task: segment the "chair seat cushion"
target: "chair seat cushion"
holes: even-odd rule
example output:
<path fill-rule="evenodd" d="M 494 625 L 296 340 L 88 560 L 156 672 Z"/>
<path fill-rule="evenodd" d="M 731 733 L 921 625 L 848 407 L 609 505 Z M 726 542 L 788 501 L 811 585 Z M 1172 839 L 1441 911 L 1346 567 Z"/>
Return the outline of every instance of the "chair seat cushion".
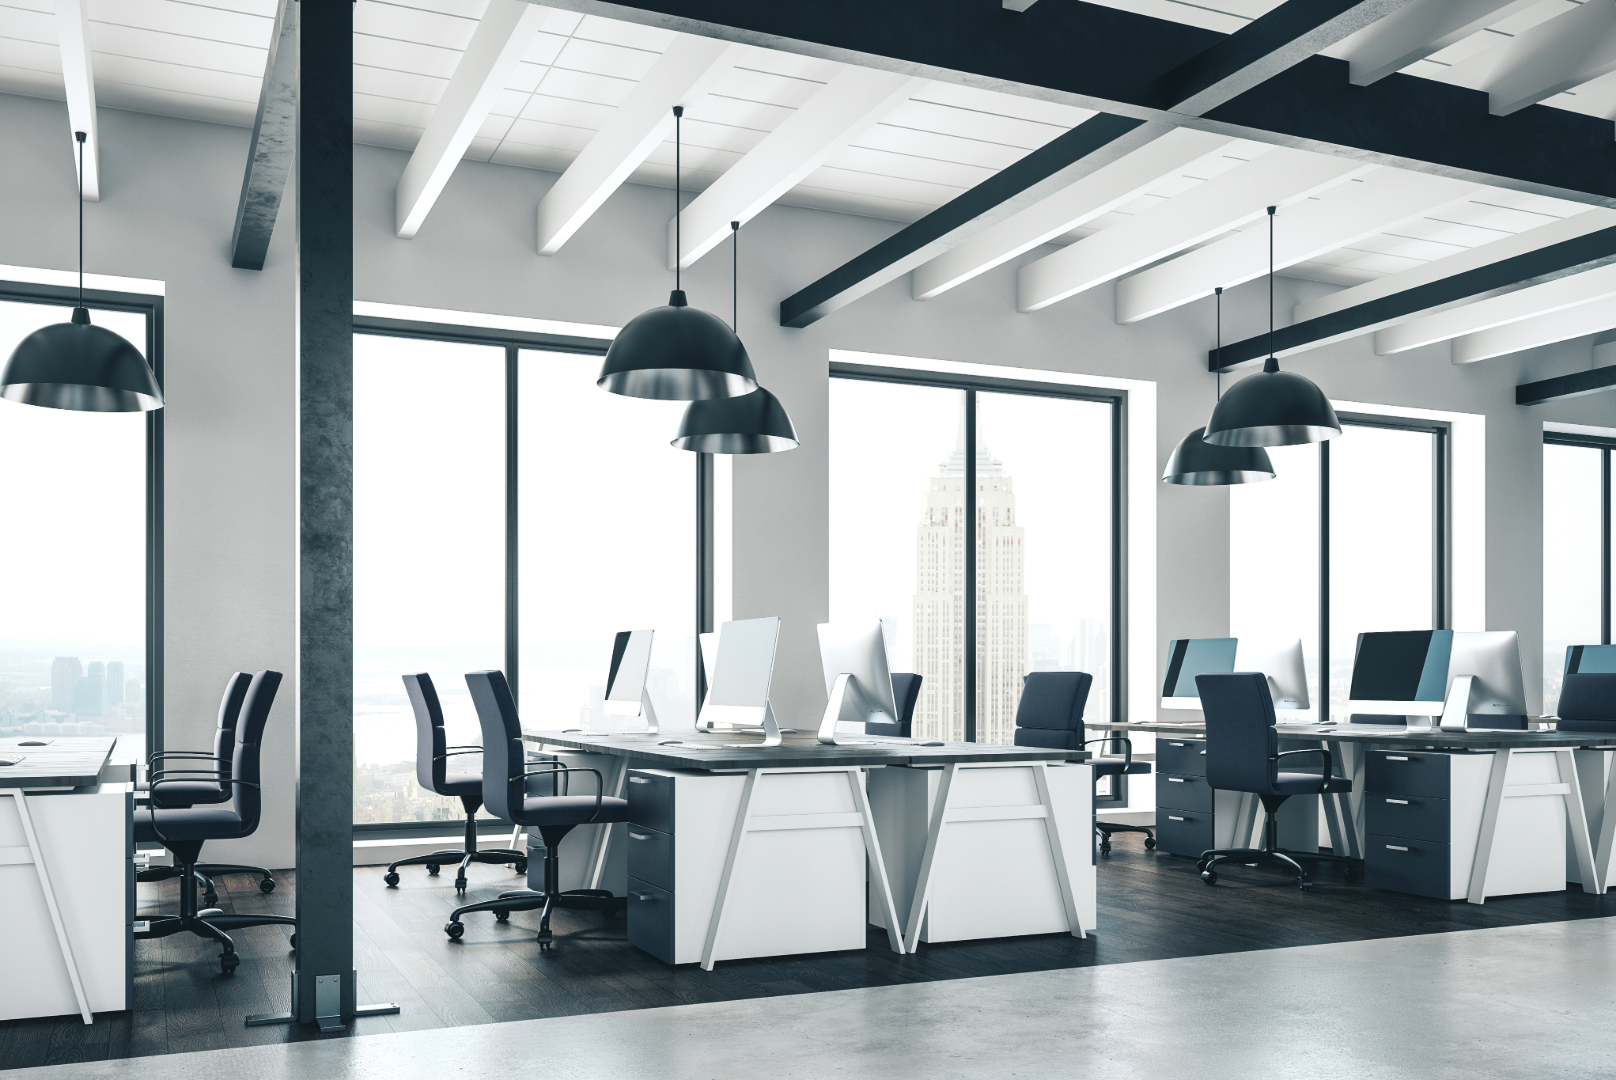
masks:
<path fill-rule="evenodd" d="M 203 780 L 176 780 L 160 784 L 155 796 L 151 795 L 148 783 L 144 781 L 136 783 L 136 791 L 155 801 L 159 807 L 177 808 L 200 804 L 216 804 L 230 800 L 230 792 L 217 783 Z"/>
<path fill-rule="evenodd" d="M 1088 763 L 1093 769 L 1096 776 L 1126 775 L 1148 775 L 1151 771 L 1151 763 L 1139 761 L 1127 762 L 1123 757 L 1092 757 Z"/>
<path fill-rule="evenodd" d="M 588 823 L 626 822 L 628 818 L 628 804 L 625 799 L 608 797 L 602 799 L 598 816 L 596 816 L 596 798 L 592 795 L 529 797 L 524 800 L 520 824 L 544 826 L 573 825 Z"/>
<path fill-rule="evenodd" d="M 1278 772 L 1274 788 L 1275 794 L 1296 795 L 1318 793 L 1322 779 L 1321 775 L 1296 772 Z M 1352 782 L 1350 778 L 1342 777 L 1331 777 L 1325 790 L 1329 793 L 1343 793 L 1352 791 Z"/>
<path fill-rule="evenodd" d="M 256 825 L 255 821 L 251 826 L 244 824 L 232 805 L 206 807 L 137 809 L 133 815 L 134 838 L 137 842 L 160 843 L 166 840 L 179 841 L 238 838 L 249 834 Z"/>
<path fill-rule="evenodd" d="M 480 773 L 452 773 L 446 775 L 444 782 L 437 789 L 438 794 L 448 797 L 463 797 L 469 795 L 480 795 L 482 791 L 482 777 Z"/>

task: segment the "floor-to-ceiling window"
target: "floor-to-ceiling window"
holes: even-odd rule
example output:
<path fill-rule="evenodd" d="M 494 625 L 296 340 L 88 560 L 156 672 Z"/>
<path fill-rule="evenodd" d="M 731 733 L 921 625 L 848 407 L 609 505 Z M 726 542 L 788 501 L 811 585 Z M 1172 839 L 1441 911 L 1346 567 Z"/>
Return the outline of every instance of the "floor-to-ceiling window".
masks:
<path fill-rule="evenodd" d="M 915 736 L 1011 743 L 1023 676 L 1032 671 L 1081 670 L 1094 677 L 1086 716 L 1110 719 L 1116 666 L 1117 464 L 1120 400 L 1098 392 L 1001 381 L 969 381 L 836 364 L 830 386 L 830 611 L 832 620 L 882 619 L 892 668 L 924 677 L 914 719 Z"/>
<path fill-rule="evenodd" d="M 617 631 L 651 629 L 656 632 L 648 686 L 660 723 L 689 726 L 696 710 L 698 456 L 670 446 L 682 405 L 609 395 L 598 388 L 599 354 L 546 350 L 524 340 L 445 340 L 424 330 L 407 337 L 373 331 L 355 336 L 355 823 L 370 827 L 461 818 L 460 801 L 433 796 L 417 784 L 415 722 L 400 676 L 410 672 L 430 672 L 443 706 L 449 744 L 480 745 L 483 740 L 463 675 L 482 668 L 506 671 L 526 727 L 610 729 L 630 721 L 609 715 L 602 700 Z M 473 754 L 450 761 L 450 771 L 477 771 L 481 760 Z"/>
<path fill-rule="evenodd" d="M 1569 646 L 1603 644 L 1611 642 L 1610 575 L 1611 453 L 1616 441 L 1552 433 L 1546 437 L 1543 462 L 1543 652 L 1544 710 L 1550 715 L 1556 711 Z"/>
<path fill-rule="evenodd" d="M 1269 448 L 1277 476 L 1273 481 L 1231 487 L 1230 630 L 1235 637 L 1271 642 L 1281 638 L 1302 639 L 1313 709 L 1344 715 L 1358 635 L 1363 632 L 1441 628 L 1446 622 L 1446 427 L 1344 416 L 1343 436 L 1324 444 Z"/>
<path fill-rule="evenodd" d="M 55 737 L 116 735 L 115 760 L 140 761 L 160 732 L 148 729 L 158 721 L 159 664 L 156 599 L 160 571 L 149 539 L 159 524 L 152 489 L 160 452 L 160 413 L 87 413 L 0 401 L 0 500 L 6 511 L 0 533 L 0 560 L 8 569 L 0 615 L 0 735 L 39 734 Z M 34 330 L 69 319 L 71 300 L 30 301 L 25 292 L 0 291 L 0 361 Z M 90 301 L 92 322 L 121 335 L 150 360 L 157 344 L 160 301 L 131 299 L 112 308 Z"/>

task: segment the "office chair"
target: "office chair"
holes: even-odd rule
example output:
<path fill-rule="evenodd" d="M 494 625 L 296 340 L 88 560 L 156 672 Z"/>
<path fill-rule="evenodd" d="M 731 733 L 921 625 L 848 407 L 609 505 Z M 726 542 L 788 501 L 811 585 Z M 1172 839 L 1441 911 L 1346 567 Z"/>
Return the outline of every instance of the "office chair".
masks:
<path fill-rule="evenodd" d="M 578 825 L 628 821 L 628 805 L 625 799 L 603 796 L 603 778 L 598 770 L 566 766 L 558 761 L 533 762 L 535 769 L 528 770 L 517 709 L 504 675 L 498 670 L 468 673 L 465 677 L 482 726 L 484 752 L 483 797 L 492 813 L 513 823 L 537 829 L 545 847 L 544 891 L 519 890 L 500 894 L 499 898 L 455 909 L 444 930 L 452 941 L 459 941 L 464 932 L 462 915 L 491 910 L 500 922 L 508 921 L 510 912 L 543 909 L 536 938 L 545 953 L 552 949 L 551 912 L 556 908 L 616 911 L 626 908 L 626 898 L 615 897 L 607 890 L 590 889 L 559 891 L 559 846 L 567 834 Z M 570 796 L 567 782 L 572 772 L 594 774 L 595 795 Z M 552 793 L 533 796 L 527 792 L 528 777 L 541 776 Z"/>
<path fill-rule="evenodd" d="M 253 675 L 242 704 L 228 777 L 220 770 L 169 770 L 151 775 L 149 786 L 152 797 L 143 812 L 135 812 L 133 823 L 135 841 L 160 843 L 175 856 L 187 885 L 193 876 L 202 844 L 209 839 L 234 839 L 249 836 L 257 829 L 261 813 L 260 754 L 262 736 L 282 675 L 266 669 Z M 198 910 L 194 888 L 181 885 L 179 915 L 158 915 L 147 918 L 147 930 L 135 932 L 134 938 L 159 938 L 187 932 L 218 941 L 224 947 L 219 959 L 224 974 L 232 974 L 240 963 L 228 930 L 264 925 L 291 925 L 294 929 L 291 944 L 296 948 L 295 918 L 263 914 L 228 914 L 212 909 Z M 185 774 L 210 774 L 214 782 L 229 785 L 233 791 L 228 803 L 201 806 L 167 807 L 162 800 L 164 789 L 186 783 Z"/>
<path fill-rule="evenodd" d="M 1014 745 L 1056 749 L 1079 750 L 1094 743 L 1122 742 L 1124 746 L 1124 757 L 1096 756 L 1089 761 L 1097 784 L 1101 776 L 1146 775 L 1152 770 L 1148 762 L 1133 762 L 1131 740 L 1113 735 L 1085 742 L 1083 716 L 1093 676 L 1082 672 L 1033 672 L 1024 677 L 1023 691 L 1015 719 Z M 1107 856 L 1111 850 L 1110 836 L 1116 832 L 1144 832 L 1147 850 L 1157 846 L 1151 827 L 1096 821 L 1095 831 L 1100 843 L 1100 853 Z"/>
<path fill-rule="evenodd" d="M 400 866 L 426 865 L 429 875 L 436 876 L 443 862 L 459 861 L 459 869 L 454 884 L 457 894 L 467 889 L 466 869 L 473 862 L 512 864 L 519 875 L 527 870 L 526 853 L 512 849 L 478 849 L 476 813 L 483 804 L 482 773 L 447 773 L 446 761 L 448 757 L 483 753 L 480 746 L 447 746 L 442 709 L 430 676 L 425 673 L 403 675 L 405 687 L 414 711 L 418 737 L 417 778 L 421 787 L 442 796 L 460 798 L 466 813 L 464 850 L 438 850 L 430 854 L 396 861 L 390 865 L 384 879 L 388 887 L 396 887 L 400 880 L 397 870 Z"/>
<path fill-rule="evenodd" d="M 1206 727 L 1206 779 L 1212 789 L 1258 794 L 1265 812 L 1263 848 L 1212 849 L 1202 853 L 1197 865 L 1208 886 L 1217 882 L 1216 865 L 1220 862 L 1275 864 L 1296 871 L 1300 890 L 1309 890 L 1312 884 L 1300 860 L 1337 863 L 1345 866 L 1348 883 L 1358 879 L 1358 861 L 1341 855 L 1291 851 L 1279 847 L 1277 837 L 1277 812 L 1285 800 L 1294 795 L 1307 796 L 1351 792 L 1351 778 L 1335 777 L 1333 756 L 1327 747 L 1279 752 L 1269 680 L 1263 673 L 1198 674 L 1196 680 Z M 1279 770 L 1282 757 L 1322 754 L 1324 767 L 1320 775 Z"/>
<path fill-rule="evenodd" d="M 910 673 L 891 673 L 890 678 L 893 685 L 894 697 L 899 716 L 899 722 L 895 724 L 865 723 L 865 734 L 875 736 L 910 738 L 913 717 L 923 679 L 922 675 Z"/>
<path fill-rule="evenodd" d="M 156 751 L 149 756 L 147 764 L 148 775 L 160 770 L 162 762 L 170 760 L 191 760 L 208 763 L 207 769 L 229 777 L 237 722 L 252 676 L 244 672 L 236 672 L 228 680 L 219 710 L 213 751 Z M 224 803 L 230 799 L 232 792 L 230 784 L 209 779 L 176 780 L 162 788 L 161 805 L 170 808 Z M 252 874 L 258 878 L 260 891 L 270 893 L 277 887 L 271 871 L 265 868 L 233 864 L 197 863 L 193 883 L 204 890 L 201 906 L 211 908 L 217 904 L 218 898 L 213 879 L 228 874 Z M 178 866 L 152 866 L 137 872 L 136 881 L 155 882 L 178 877 L 180 873 Z M 148 781 L 136 783 L 137 802 L 150 798 Z"/>
<path fill-rule="evenodd" d="M 1557 729 L 1564 731 L 1582 731 L 1609 734 L 1616 733 L 1616 673 L 1573 673 L 1565 675 L 1557 708 L 1558 716 Z"/>

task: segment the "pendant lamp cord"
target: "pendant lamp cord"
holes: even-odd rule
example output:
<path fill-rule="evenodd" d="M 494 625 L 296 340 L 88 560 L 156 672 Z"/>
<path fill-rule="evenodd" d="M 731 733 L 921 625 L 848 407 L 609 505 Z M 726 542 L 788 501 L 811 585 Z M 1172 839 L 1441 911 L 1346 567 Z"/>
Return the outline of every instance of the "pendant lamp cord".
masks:
<path fill-rule="evenodd" d="M 732 231 L 732 332 L 738 334 L 738 233 L 740 226 L 740 221 L 731 221 Z"/>
<path fill-rule="evenodd" d="M 676 208 L 675 227 L 676 231 L 675 250 L 676 291 L 681 291 L 682 246 L 681 225 L 682 203 L 681 177 L 682 167 L 681 155 L 682 151 L 682 138 L 681 127 L 683 106 L 674 106 L 672 111 L 675 119 L 676 133 Z"/>
<path fill-rule="evenodd" d="M 79 219 L 78 226 L 79 235 L 78 268 L 78 308 L 84 308 L 83 287 L 83 239 L 84 233 L 83 216 L 83 161 L 84 147 L 87 137 L 85 132 L 79 131 L 74 133 L 78 146 L 78 192 L 79 198 L 78 215 Z"/>
<path fill-rule="evenodd" d="M 1216 303 L 1216 336 L 1217 344 L 1216 348 L 1217 364 L 1216 376 L 1217 380 L 1217 400 L 1221 402 L 1221 381 L 1222 367 L 1221 344 L 1221 296 L 1223 291 L 1223 287 L 1215 287 Z"/>
<path fill-rule="evenodd" d="M 1268 277 L 1270 318 L 1269 334 L 1270 358 L 1274 357 L 1274 221 L 1276 210 L 1276 206 L 1268 206 L 1267 211 L 1269 222 L 1269 260 L 1270 264 Z"/>

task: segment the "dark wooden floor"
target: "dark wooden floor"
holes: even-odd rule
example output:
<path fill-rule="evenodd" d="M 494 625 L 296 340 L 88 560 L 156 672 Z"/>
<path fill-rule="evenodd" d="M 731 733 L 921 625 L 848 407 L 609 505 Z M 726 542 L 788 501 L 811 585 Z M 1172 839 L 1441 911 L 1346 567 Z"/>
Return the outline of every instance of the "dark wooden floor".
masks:
<path fill-rule="evenodd" d="M 1145 851 L 1138 835 L 1121 834 L 1099 873 L 1099 931 L 1083 941 L 1064 935 L 923 946 L 917 955 L 898 957 L 888 949 L 884 933 L 873 933 L 866 951 L 777 959 L 723 962 L 710 974 L 693 965 L 673 969 L 626 945 L 620 923 L 604 925 L 596 914 L 560 912 L 553 921 L 557 932 L 575 932 L 544 956 L 531 939 L 537 913 L 518 914 L 502 926 L 486 915 L 469 916 L 464 942 L 451 945 L 441 929 L 455 900 L 448 873 L 436 879 L 412 867 L 397 890 L 383 887 L 382 868 L 355 869 L 355 944 L 361 1002 L 397 1001 L 403 1013 L 358 1021 L 355 1035 L 781 995 L 1616 915 L 1616 896 L 1596 897 L 1573 891 L 1489 900 L 1484 906 L 1421 899 L 1350 885 L 1321 867 L 1312 893 L 1302 894 L 1272 869 L 1235 868 L 1221 874 L 1216 889 L 1201 884 L 1192 861 Z M 0 1023 L 0 1068 L 211 1049 L 309 1038 L 299 1027 L 245 1028 L 244 1014 L 286 1009 L 292 960 L 283 928 L 264 927 L 235 934 L 243 962 L 234 977 L 220 976 L 216 948 L 187 935 L 136 943 L 135 1008 L 129 1013 L 101 1014 L 86 1028 L 77 1016 Z M 276 892 L 265 897 L 247 877 L 220 881 L 221 908 L 292 914 L 294 877 L 288 872 Z M 505 867 L 474 867 L 472 899 L 488 898 L 521 882 Z M 143 913 L 177 907 L 177 882 L 140 886 Z"/>

